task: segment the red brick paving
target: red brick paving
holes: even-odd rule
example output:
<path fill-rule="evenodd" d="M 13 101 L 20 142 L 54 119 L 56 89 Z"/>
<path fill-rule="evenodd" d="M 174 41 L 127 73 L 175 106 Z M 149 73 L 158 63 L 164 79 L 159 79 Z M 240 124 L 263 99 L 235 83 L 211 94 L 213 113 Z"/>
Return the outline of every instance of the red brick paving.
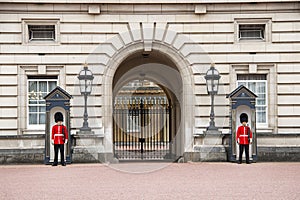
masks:
<path fill-rule="evenodd" d="M 89 164 L 73 164 L 63 168 L 62 166 L 54 167 L 42 165 L 12 165 L 0 166 L 0 173 L 1 177 L 0 182 L 0 199 L 101 199 L 202 199 L 300 199 L 300 163 L 257 163 L 249 165 L 244 164 L 240 165 L 229 163 L 194 163 L 172 164 L 162 166 L 161 163 L 126 163 L 115 165 Z M 138 172 L 140 173 L 128 173 L 128 171 Z"/>

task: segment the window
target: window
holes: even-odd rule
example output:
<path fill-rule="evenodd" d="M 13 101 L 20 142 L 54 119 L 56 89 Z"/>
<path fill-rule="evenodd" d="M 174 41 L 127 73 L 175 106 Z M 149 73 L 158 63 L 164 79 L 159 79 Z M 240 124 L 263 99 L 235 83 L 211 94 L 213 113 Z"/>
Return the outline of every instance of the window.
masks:
<path fill-rule="evenodd" d="M 267 93 L 267 84 L 266 75 L 258 75 L 260 74 L 252 75 L 244 75 L 239 74 L 237 77 L 237 84 L 238 86 L 243 85 L 245 86 L 259 97 L 256 98 L 256 122 L 258 126 L 262 127 L 267 126 L 268 121 L 267 117 L 268 115 L 267 111 L 268 106 Z"/>
<path fill-rule="evenodd" d="M 55 76 L 52 76 L 48 77 L 28 77 L 28 86 L 27 84 L 28 92 L 28 124 L 30 128 L 40 128 L 44 127 L 45 121 L 45 117 L 46 107 L 44 97 L 57 86 L 57 77 Z"/>
<path fill-rule="evenodd" d="M 30 41 L 55 41 L 55 25 L 28 25 L 29 42 Z"/>
<path fill-rule="evenodd" d="M 239 24 L 239 36 L 238 34 L 239 40 L 264 40 L 265 38 L 265 24 Z"/>
<path fill-rule="evenodd" d="M 59 43 L 60 37 L 60 23 L 59 19 L 36 19 L 38 20 L 32 19 L 23 19 L 22 23 L 23 31 L 23 44 L 38 45 L 46 45 L 44 44 L 51 45 L 56 45 Z"/>
<path fill-rule="evenodd" d="M 272 32 L 271 27 L 272 23 L 272 19 L 270 18 L 252 18 L 254 19 L 248 18 L 235 18 L 234 21 L 234 26 L 235 42 L 238 43 L 268 42 L 271 42 Z"/>

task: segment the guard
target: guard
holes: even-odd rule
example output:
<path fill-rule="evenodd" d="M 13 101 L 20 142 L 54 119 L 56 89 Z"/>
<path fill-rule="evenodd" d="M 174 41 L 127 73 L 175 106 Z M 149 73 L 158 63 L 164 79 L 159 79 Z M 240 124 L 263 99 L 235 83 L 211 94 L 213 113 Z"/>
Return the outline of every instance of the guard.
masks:
<path fill-rule="evenodd" d="M 246 113 L 242 113 L 240 116 L 240 121 L 242 125 L 238 127 L 236 135 L 236 140 L 239 145 L 239 159 L 238 164 L 241 164 L 242 162 L 242 157 L 244 149 L 245 149 L 246 159 L 246 163 L 249 164 L 250 164 L 249 155 L 249 144 L 253 143 L 252 142 L 252 133 L 249 126 L 247 125 L 248 121 L 248 116 Z"/>
<path fill-rule="evenodd" d="M 66 126 L 65 126 L 62 124 L 63 120 L 63 115 L 61 112 L 57 112 L 56 114 L 55 112 L 54 118 L 56 123 L 57 124 L 52 127 L 52 144 L 54 144 L 54 150 L 55 152 L 54 161 L 52 165 L 53 166 L 57 166 L 58 162 L 58 150 L 60 151 L 61 157 L 61 164 L 62 166 L 66 166 L 64 155 L 64 144 L 68 142 L 68 134 Z"/>

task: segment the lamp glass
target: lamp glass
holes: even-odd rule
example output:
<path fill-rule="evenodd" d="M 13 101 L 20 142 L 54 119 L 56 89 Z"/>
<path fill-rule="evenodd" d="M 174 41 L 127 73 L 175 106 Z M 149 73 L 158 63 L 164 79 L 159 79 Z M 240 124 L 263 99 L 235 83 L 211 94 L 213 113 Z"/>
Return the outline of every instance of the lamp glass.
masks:
<path fill-rule="evenodd" d="M 83 94 L 90 94 L 92 90 L 92 82 L 94 78 L 94 77 L 91 71 L 86 67 L 84 67 L 84 69 L 80 71 L 78 78 L 80 82 L 80 92 Z"/>
<path fill-rule="evenodd" d="M 207 86 L 207 91 L 210 95 L 211 93 L 216 94 L 218 92 L 218 88 L 220 76 L 218 70 L 217 70 L 213 67 L 211 67 L 207 72 L 205 77 Z"/>

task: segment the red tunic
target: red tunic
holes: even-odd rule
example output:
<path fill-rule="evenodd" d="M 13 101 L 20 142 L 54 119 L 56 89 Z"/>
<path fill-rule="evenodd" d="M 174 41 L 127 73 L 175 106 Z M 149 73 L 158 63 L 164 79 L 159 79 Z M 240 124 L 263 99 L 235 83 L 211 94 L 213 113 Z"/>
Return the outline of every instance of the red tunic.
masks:
<path fill-rule="evenodd" d="M 246 126 L 239 126 L 236 134 L 236 139 L 238 142 L 238 138 L 240 142 L 238 143 L 243 144 L 249 144 L 248 137 L 248 130 L 250 130 L 250 138 L 252 138 L 252 133 L 250 129 L 250 127 Z"/>
<path fill-rule="evenodd" d="M 64 139 L 68 139 L 68 134 L 66 126 L 62 125 L 54 125 L 52 128 L 52 140 L 54 140 L 54 144 L 64 144 Z"/>

